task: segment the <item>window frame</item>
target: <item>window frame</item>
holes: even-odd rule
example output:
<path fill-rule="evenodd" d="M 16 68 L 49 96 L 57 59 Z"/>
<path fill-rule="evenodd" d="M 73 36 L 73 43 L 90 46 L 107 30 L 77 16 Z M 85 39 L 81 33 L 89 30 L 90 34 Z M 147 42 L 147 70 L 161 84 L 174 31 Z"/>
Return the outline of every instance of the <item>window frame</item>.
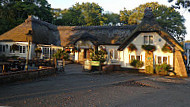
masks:
<path fill-rule="evenodd" d="M 147 45 L 152 45 L 154 42 L 154 36 L 152 35 L 144 35 L 144 44 Z M 151 38 L 152 36 L 152 40 Z M 145 38 L 146 38 L 146 39 L 145 40 Z M 145 43 L 145 41 L 146 41 L 146 42 Z M 151 41 L 151 42 L 150 43 L 150 41 Z"/>
<path fill-rule="evenodd" d="M 161 63 L 165 64 L 163 63 L 168 64 L 168 57 L 164 56 L 163 56 L 162 60 L 163 58 L 163 62 Z M 166 63 L 164 62 L 164 58 L 166 58 Z"/>
<path fill-rule="evenodd" d="M 158 65 L 163 64 L 164 64 L 164 58 L 166 58 L 165 62 L 166 61 L 165 65 L 166 64 L 168 64 L 168 56 L 158 56 L 157 55 L 156 64 L 160 64 Z M 159 57 L 161 58 L 161 63 L 159 63 Z"/>
<path fill-rule="evenodd" d="M 162 64 L 162 56 L 157 56 L 157 64 Z M 159 58 L 160 58 L 160 61 L 159 61 Z M 160 62 L 160 63 L 159 63 Z"/>
<path fill-rule="evenodd" d="M 26 53 L 26 46 L 24 46 L 20 45 L 19 48 L 19 53 L 22 54 Z"/>

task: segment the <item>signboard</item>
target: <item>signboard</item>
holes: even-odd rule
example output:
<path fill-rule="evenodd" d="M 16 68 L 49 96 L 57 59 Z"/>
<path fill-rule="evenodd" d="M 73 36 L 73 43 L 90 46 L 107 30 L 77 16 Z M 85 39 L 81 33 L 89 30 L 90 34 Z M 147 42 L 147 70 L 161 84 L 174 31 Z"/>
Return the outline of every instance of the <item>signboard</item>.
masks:
<path fill-rule="evenodd" d="M 91 70 L 91 64 L 89 60 L 86 60 L 84 63 L 84 69 L 87 70 Z"/>
<path fill-rule="evenodd" d="M 148 57 L 148 60 L 151 60 L 151 57 Z"/>
<path fill-rule="evenodd" d="M 91 66 L 100 66 L 100 61 L 91 61 Z"/>
<path fill-rule="evenodd" d="M 57 60 L 57 65 L 58 71 L 64 71 L 65 61 L 63 60 Z"/>

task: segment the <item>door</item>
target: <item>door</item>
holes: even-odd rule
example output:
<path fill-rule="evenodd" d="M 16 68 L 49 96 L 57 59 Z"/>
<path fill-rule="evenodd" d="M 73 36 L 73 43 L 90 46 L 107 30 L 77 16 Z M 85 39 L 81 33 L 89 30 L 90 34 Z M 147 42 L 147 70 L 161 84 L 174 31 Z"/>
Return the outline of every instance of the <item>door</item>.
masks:
<path fill-rule="evenodd" d="M 147 74 L 153 74 L 154 72 L 154 65 L 153 60 L 154 62 L 153 56 L 153 52 L 145 52 L 145 70 Z"/>

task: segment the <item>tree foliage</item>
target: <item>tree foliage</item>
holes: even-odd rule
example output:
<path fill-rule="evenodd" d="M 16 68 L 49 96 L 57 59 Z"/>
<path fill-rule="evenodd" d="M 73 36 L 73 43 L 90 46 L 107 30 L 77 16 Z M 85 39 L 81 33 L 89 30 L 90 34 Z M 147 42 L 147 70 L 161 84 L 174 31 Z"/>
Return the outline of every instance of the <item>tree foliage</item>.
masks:
<path fill-rule="evenodd" d="M 0 5 L 0 34 L 1 34 L 7 31 L 23 22 L 26 18 L 27 20 L 28 15 L 32 15 L 36 16 L 40 19 L 44 21 L 51 22 L 53 18 L 51 12 L 50 13 L 51 8 L 49 3 L 45 0 L 1 0 Z"/>
<path fill-rule="evenodd" d="M 190 11 L 190 1 L 188 0 L 168 0 L 168 2 L 175 2 L 175 4 L 171 6 L 174 8 L 178 9 L 182 8 L 180 7 L 187 9 L 188 9 L 189 13 Z"/>
<path fill-rule="evenodd" d="M 120 21 L 119 17 L 120 19 L 120 15 L 115 13 L 111 13 L 107 12 L 109 13 L 104 13 L 103 15 L 104 19 L 106 19 L 104 22 L 105 25 L 111 25 L 109 24 L 114 25 L 115 25 L 120 22 Z"/>
<path fill-rule="evenodd" d="M 111 13 L 107 13 L 103 14 L 103 8 L 97 4 L 96 3 L 92 3 L 86 2 L 81 4 L 77 3 L 68 9 L 61 11 L 62 17 L 62 19 L 56 19 L 55 22 L 56 25 L 60 25 L 75 26 L 84 26 L 82 25 L 89 26 L 94 26 L 103 25 L 111 23 L 115 24 L 119 22 L 119 15 L 117 14 Z"/>
<path fill-rule="evenodd" d="M 168 7 L 164 5 L 160 5 L 156 2 L 150 2 L 152 3 L 148 3 L 141 5 L 138 7 L 132 10 L 128 10 L 124 9 L 123 11 L 120 11 L 120 21 L 125 24 L 129 25 L 140 24 L 142 19 L 144 15 L 144 11 L 146 7 L 151 7 L 156 20 L 160 25 L 160 26 L 166 30 L 178 40 L 179 42 L 184 40 L 186 32 L 186 27 L 184 25 L 185 20 L 183 16 L 181 16 L 179 12 L 178 12 L 174 9 L 172 7 Z"/>

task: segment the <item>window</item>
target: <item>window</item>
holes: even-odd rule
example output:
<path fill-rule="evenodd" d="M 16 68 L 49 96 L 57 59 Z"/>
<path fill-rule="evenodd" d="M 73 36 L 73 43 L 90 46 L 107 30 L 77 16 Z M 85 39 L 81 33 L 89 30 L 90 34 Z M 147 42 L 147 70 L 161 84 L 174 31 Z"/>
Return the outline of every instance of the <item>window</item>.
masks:
<path fill-rule="evenodd" d="M 131 61 L 135 60 L 135 56 L 133 55 L 131 55 Z"/>
<path fill-rule="evenodd" d="M 19 46 L 19 50 L 21 54 L 22 52 L 22 46 Z"/>
<path fill-rule="evenodd" d="M 148 36 L 144 36 L 144 44 L 148 44 Z"/>
<path fill-rule="evenodd" d="M 167 64 L 167 57 L 163 57 L 163 63 Z"/>
<path fill-rule="evenodd" d="M 139 60 L 140 62 L 140 56 L 136 56 L 136 60 Z"/>
<path fill-rule="evenodd" d="M 3 52 L 5 52 L 5 45 L 2 46 L 3 50 L 2 48 Z"/>
<path fill-rule="evenodd" d="M 25 46 L 19 46 L 19 49 L 20 53 L 25 53 Z"/>
<path fill-rule="evenodd" d="M 27 47 L 23 46 L 23 53 L 26 53 L 26 48 Z"/>
<path fill-rule="evenodd" d="M 153 44 L 153 36 L 151 35 L 147 36 L 144 36 L 144 44 L 148 44 L 146 45 L 150 44 Z"/>
<path fill-rule="evenodd" d="M 115 59 L 118 59 L 118 53 L 116 49 L 114 52 L 115 57 L 114 55 Z"/>
<path fill-rule="evenodd" d="M 158 56 L 158 64 L 159 64 L 163 63 L 161 62 L 161 58 L 162 57 Z"/>
<path fill-rule="evenodd" d="M 110 53 L 110 59 L 113 59 L 113 50 L 111 50 Z"/>
<path fill-rule="evenodd" d="M 149 44 L 153 44 L 153 36 L 149 36 Z"/>
<path fill-rule="evenodd" d="M 10 46 L 10 53 L 16 53 L 14 52 L 16 51 L 12 50 L 12 46 Z"/>

